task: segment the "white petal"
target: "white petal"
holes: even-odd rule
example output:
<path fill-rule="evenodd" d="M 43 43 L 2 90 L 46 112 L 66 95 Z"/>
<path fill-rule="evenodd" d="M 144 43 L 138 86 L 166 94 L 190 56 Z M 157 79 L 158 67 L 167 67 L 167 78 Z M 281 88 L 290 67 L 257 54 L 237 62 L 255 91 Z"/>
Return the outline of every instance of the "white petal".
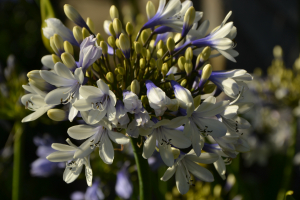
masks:
<path fill-rule="evenodd" d="M 226 167 L 224 162 L 222 158 L 220 157 L 217 161 L 213 163 L 215 168 L 223 180 L 225 180 L 226 177 L 225 176 L 226 171 Z"/>
<path fill-rule="evenodd" d="M 68 91 L 70 91 L 71 88 L 69 87 L 60 87 L 62 88 L 58 88 L 53 90 L 47 94 L 45 98 L 45 102 L 48 104 L 56 104 L 56 105 L 60 104 L 69 96 Z"/>
<path fill-rule="evenodd" d="M 68 118 L 71 123 L 77 115 L 78 114 L 78 110 L 71 104 L 69 104 L 69 113 Z"/>
<path fill-rule="evenodd" d="M 187 121 L 187 117 L 185 116 L 180 116 L 178 117 L 177 117 L 171 120 L 171 122 L 169 124 L 165 125 L 165 127 L 170 128 L 176 128 L 186 123 Z"/>
<path fill-rule="evenodd" d="M 216 103 L 216 98 L 212 96 L 210 96 L 204 100 L 195 110 L 195 111 L 200 112 L 209 110 L 213 108 L 215 103 Z"/>
<path fill-rule="evenodd" d="M 213 34 L 211 39 L 220 38 L 222 38 L 229 34 L 233 26 L 233 22 L 230 22 L 226 24 L 220 29 Z"/>
<path fill-rule="evenodd" d="M 160 180 L 165 181 L 169 180 L 174 174 L 176 171 L 177 166 L 176 168 L 174 164 L 173 166 L 168 168 L 165 172 L 163 176 Z"/>
<path fill-rule="evenodd" d="M 206 128 L 206 133 L 214 137 L 221 137 L 225 135 L 227 131 L 227 129 L 225 125 L 221 122 L 217 120 L 214 119 L 202 118 L 201 119 L 194 121 L 197 125 L 199 127 L 201 127 L 201 129 L 205 129 Z M 207 128 L 205 127 L 207 126 Z"/>
<path fill-rule="evenodd" d="M 186 194 L 188 192 L 189 188 L 189 184 L 187 182 L 185 171 L 185 170 L 181 163 L 180 165 L 178 165 L 175 176 L 176 181 L 176 185 L 178 190 L 181 194 Z"/>
<path fill-rule="evenodd" d="M 233 56 L 229 53 L 230 52 L 228 51 L 233 49 L 229 49 L 225 51 L 226 50 L 222 50 L 218 49 L 219 53 L 223 55 L 224 57 L 233 62 L 236 62 L 236 58 L 235 60 L 234 56 Z"/>
<path fill-rule="evenodd" d="M 143 150 L 143 154 L 141 155 L 145 158 L 149 158 L 153 153 L 155 149 L 156 143 L 156 138 L 155 134 L 153 134 L 149 136 L 144 143 Z"/>
<path fill-rule="evenodd" d="M 178 130 L 172 129 L 163 128 L 163 133 L 168 137 L 166 138 L 172 139 L 171 142 L 171 144 L 179 148 L 188 148 L 191 144 L 191 143 L 190 139 L 183 134 L 184 133 Z"/>
<path fill-rule="evenodd" d="M 49 161 L 54 162 L 64 162 L 72 159 L 74 154 L 74 151 L 57 151 L 52 153 L 46 157 Z"/>
<path fill-rule="evenodd" d="M 98 122 L 105 116 L 106 112 L 104 109 L 104 111 L 94 110 L 90 110 L 88 116 L 87 123 L 92 124 L 94 124 Z"/>
<path fill-rule="evenodd" d="M 106 134 L 104 137 L 103 135 L 103 142 L 101 146 L 101 148 L 99 148 L 99 154 L 104 163 L 108 164 L 112 164 L 114 157 L 114 149 L 111 142 Z"/>
<path fill-rule="evenodd" d="M 200 144 L 201 140 L 200 137 L 201 137 L 195 124 L 191 120 L 191 140 L 193 148 L 197 156 L 200 156 L 201 152 L 201 142 Z"/>
<path fill-rule="evenodd" d="M 22 119 L 22 123 L 26 122 L 33 121 L 41 116 L 45 113 L 51 108 L 54 106 L 52 105 L 48 106 L 45 106 L 38 109 L 34 112 L 27 116 Z"/>
<path fill-rule="evenodd" d="M 103 91 L 102 93 L 101 90 L 93 86 L 81 86 L 79 90 L 80 95 L 85 99 L 86 99 L 91 96 L 101 96 L 103 95 Z"/>
<path fill-rule="evenodd" d="M 62 63 L 61 62 L 57 62 L 54 67 L 54 69 L 57 75 L 58 75 L 64 78 L 69 79 L 75 79 L 74 75 L 72 73 L 67 66 L 66 66 Z"/>
<path fill-rule="evenodd" d="M 88 162 L 85 166 L 85 173 L 87 184 L 87 185 L 91 187 L 92 186 L 92 182 L 93 174 L 92 170 L 90 166 L 90 161 L 88 158 Z"/>
<path fill-rule="evenodd" d="M 110 131 L 108 131 L 109 138 L 114 142 L 118 144 L 125 144 L 129 143 L 129 138 L 123 134 L 118 132 Z"/>
<path fill-rule="evenodd" d="M 197 164 L 192 161 L 191 161 L 188 159 L 186 159 L 186 164 L 189 171 L 195 176 L 199 179 L 203 181 L 210 182 L 214 181 L 214 178 L 211 172 L 205 168 Z"/>
<path fill-rule="evenodd" d="M 77 179 L 80 174 L 81 170 L 82 172 L 83 165 L 82 165 L 78 167 L 75 172 L 74 172 L 68 168 L 65 169 L 63 176 L 63 180 L 67 183 L 71 183 Z"/>
<path fill-rule="evenodd" d="M 67 132 L 69 136 L 77 140 L 80 140 L 88 138 L 97 133 L 101 127 L 88 125 L 75 125 L 77 126 L 70 127 Z"/>
<path fill-rule="evenodd" d="M 219 155 L 214 153 L 201 153 L 200 157 L 198 157 L 195 155 L 188 155 L 187 154 L 186 159 L 192 160 L 190 161 L 206 164 L 210 164 L 218 160 L 219 159 Z"/>
<path fill-rule="evenodd" d="M 47 56 L 43 56 L 41 60 L 42 64 L 48 68 L 53 70 L 54 68 L 54 63 L 52 57 L 52 55 L 45 55 Z"/>
<path fill-rule="evenodd" d="M 173 166 L 174 162 L 174 158 L 171 147 L 170 145 L 162 145 L 164 146 L 159 146 L 159 152 L 162 159 L 166 165 L 170 167 Z"/>
<path fill-rule="evenodd" d="M 62 77 L 58 75 L 53 72 L 44 70 L 40 70 L 40 74 L 43 79 L 47 82 L 58 87 L 63 86 L 70 86 L 74 84 L 75 80 L 71 79 L 69 79 Z"/>
<path fill-rule="evenodd" d="M 208 107 L 205 110 L 201 109 L 201 105 L 197 108 L 200 108 L 196 110 L 197 114 L 200 114 L 197 116 L 206 117 L 211 117 L 216 115 L 219 114 L 224 111 L 227 106 L 229 105 L 230 101 L 221 101 Z"/>
<path fill-rule="evenodd" d="M 113 106 L 116 106 L 112 103 L 114 102 L 109 102 L 108 106 L 107 107 L 107 114 L 108 120 L 112 121 L 116 116 L 116 108 Z"/>
<path fill-rule="evenodd" d="M 64 144 L 56 143 L 54 143 L 50 146 L 54 149 L 60 151 L 75 151 L 76 149 L 75 147 Z"/>
<path fill-rule="evenodd" d="M 236 116 L 237 114 L 237 112 L 239 108 L 239 106 L 235 105 L 230 105 L 229 107 L 228 105 L 222 114 L 223 117 L 227 119 L 230 119 Z"/>
<path fill-rule="evenodd" d="M 97 82 L 97 85 L 100 90 L 105 94 L 106 94 L 110 93 L 107 91 L 109 91 L 109 87 L 108 86 L 103 80 L 99 79 Z"/>
<path fill-rule="evenodd" d="M 76 101 L 72 104 L 76 109 L 78 109 L 80 111 L 87 111 L 92 109 L 91 105 L 90 101 L 89 103 L 86 99 L 80 99 Z"/>
<path fill-rule="evenodd" d="M 77 81 L 81 84 L 83 84 L 84 79 L 84 75 L 82 71 L 82 70 L 81 66 L 80 68 L 77 68 L 74 73 L 74 76 Z"/>

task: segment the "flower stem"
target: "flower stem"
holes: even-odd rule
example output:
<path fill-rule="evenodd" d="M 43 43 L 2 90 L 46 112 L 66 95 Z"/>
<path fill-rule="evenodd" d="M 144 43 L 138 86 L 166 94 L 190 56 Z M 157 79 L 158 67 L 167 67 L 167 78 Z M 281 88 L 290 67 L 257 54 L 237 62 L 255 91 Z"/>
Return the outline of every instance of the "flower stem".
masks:
<path fill-rule="evenodd" d="M 20 182 L 21 164 L 21 159 L 22 147 L 22 143 L 23 129 L 21 123 L 16 122 L 14 125 L 13 130 L 12 130 L 14 133 L 14 151 L 13 170 L 13 174 L 12 193 L 12 200 L 19 200 L 20 198 Z"/>
<path fill-rule="evenodd" d="M 140 143 L 140 138 L 131 138 L 131 143 L 133 150 L 135 160 L 138 174 L 139 184 L 139 195 L 140 195 L 139 199 L 142 200 L 148 200 L 152 199 L 151 196 L 151 192 L 150 173 L 149 165 L 147 161 L 147 160 L 142 157 L 142 155 L 143 149 L 140 147 L 138 147 L 138 143 Z"/>

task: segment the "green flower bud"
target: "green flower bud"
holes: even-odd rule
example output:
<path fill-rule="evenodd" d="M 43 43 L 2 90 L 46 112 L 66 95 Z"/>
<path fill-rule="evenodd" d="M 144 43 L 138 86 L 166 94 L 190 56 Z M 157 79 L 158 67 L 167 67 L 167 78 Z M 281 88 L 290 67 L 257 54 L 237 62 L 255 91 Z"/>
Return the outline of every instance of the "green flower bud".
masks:
<path fill-rule="evenodd" d="M 187 83 L 187 80 L 185 79 L 183 79 L 180 84 L 182 87 L 185 87 Z"/>
<path fill-rule="evenodd" d="M 58 62 L 62 62 L 60 58 L 55 54 L 52 54 L 52 59 L 54 64 Z"/>
<path fill-rule="evenodd" d="M 154 43 L 155 45 L 155 41 L 156 40 L 152 39 L 149 44 L 149 48 L 147 48 L 151 51 L 150 52 L 154 51 L 152 50 L 155 49 Z"/>
<path fill-rule="evenodd" d="M 146 5 L 146 10 L 147 18 L 150 19 L 156 14 L 156 10 L 154 4 L 153 5 L 152 1 L 148 1 Z"/>
<path fill-rule="evenodd" d="M 164 63 L 162 66 L 162 67 L 161 71 L 164 77 L 165 77 L 168 72 L 169 68 L 167 63 Z"/>
<path fill-rule="evenodd" d="M 92 19 L 88 17 L 86 22 L 89 28 L 92 32 L 95 32 L 94 24 L 92 20 L 90 20 Z"/>
<path fill-rule="evenodd" d="M 162 59 L 160 58 L 159 57 L 156 61 L 157 65 L 157 70 L 161 71 L 163 63 Z"/>
<path fill-rule="evenodd" d="M 119 41 L 119 39 L 116 39 L 115 42 L 117 48 L 120 49 L 121 49 Z"/>
<path fill-rule="evenodd" d="M 195 97 L 194 100 L 194 107 L 196 108 L 200 105 L 201 101 L 201 95 L 199 95 Z"/>
<path fill-rule="evenodd" d="M 121 49 L 123 52 L 130 51 L 130 42 L 128 36 L 122 33 L 119 38 L 119 41 Z"/>
<path fill-rule="evenodd" d="M 113 21 L 115 18 L 119 18 L 119 14 L 118 10 L 115 5 L 112 5 L 110 8 L 110 16 Z"/>
<path fill-rule="evenodd" d="M 142 46 L 142 50 L 141 53 L 144 58 L 148 57 L 147 56 L 147 48 L 143 47 Z"/>
<path fill-rule="evenodd" d="M 118 68 L 118 73 L 121 75 L 125 75 L 125 69 L 122 67 L 118 67 L 117 70 Z"/>
<path fill-rule="evenodd" d="M 79 44 L 83 41 L 83 37 L 81 28 L 78 26 L 74 26 L 73 29 L 73 33 L 74 37 Z"/>
<path fill-rule="evenodd" d="M 201 62 L 208 60 L 211 54 L 211 48 L 208 46 L 204 48 L 201 54 L 202 54 L 203 61 Z"/>
<path fill-rule="evenodd" d="M 191 73 L 193 69 L 193 65 L 192 62 L 188 61 L 190 62 L 186 62 L 184 66 L 185 66 L 185 70 L 188 76 L 189 74 L 190 76 L 190 72 Z"/>
<path fill-rule="evenodd" d="M 56 47 L 56 48 L 60 53 L 64 51 L 64 49 L 63 40 L 61 36 L 57 34 L 54 34 L 53 36 L 53 40 Z"/>
<path fill-rule="evenodd" d="M 143 30 L 141 34 L 141 40 L 143 45 L 145 45 L 146 42 L 150 35 L 147 30 Z"/>
<path fill-rule="evenodd" d="M 83 20 L 79 13 L 78 12 L 75 8 L 68 4 L 65 4 L 64 6 L 64 10 L 65 14 L 69 19 L 75 23 L 79 21 L 79 19 Z"/>
<path fill-rule="evenodd" d="M 122 32 L 122 25 L 121 21 L 117 18 L 116 17 L 113 21 L 113 25 L 114 33 L 115 31 L 117 38 Z"/>
<path fill-rule="evenodd" d="M 101 69 L 100 68 L 96 63 L 93 63 L 92 66 L 95 71 L 100 72 Z"/>
<path fill-rule="evenodd" d="M 111 83 L 115 82 L 114 81 L 114 76 L 112 72 L 108 72 L 106 75 L 106 79 Z"/>
<path fill-rule="evenodd" d="M 171 54 L 175 48 L 175 42 L 173 38 L 169 37 L 167 41 L 167 48 L 170 53 Z"/>
<path fill-rule="evenodd" d="M 134 28 L 131 22 L 128 22 L 126 25 L 126 31 L 128 35 L 132 35 L 134 31 Z"/>
<path fill-rule="evenodd" d="M 195 19 L 195 10 L 193 6 L 191 6 L 186 12 L 184 18 L 184 24 L 188 27 L 192 27 Z"/>
<path fill-rule="evenodd" d="M 47 113 L 48 117 L 54 121 L 63 121 L 67 119 L 67 115 L 65 111 L 60 109 L 51 109 L 47 111 Z"/>
<path fill-rule="evenodd" d="M 106 55 L 108 50 L 108 46 L 107 46 L 106 42 L 102 41 L 100 43 L 100 47 L 102 48 L 102 52 L 105 56 Z"/>
<path fill-rule="evenodd" d="M 76 67 L 76 63 L 75 60 L 72 55 L 66 52 L 62 54 L 61 53 L 61 58 L 64 64 L 70 69 L 74 69 Z"/>
<path fill-rule="evenodd" d="M 161 40 L 157 43 L 156 48 L 156 50 L 163 49 L 165 48 L 165 46 L 162 40 Z"/>
<path fill-rule="evenodd" d="M 142 46 L 140 42 L 134 42 L 134 45 L 135 51 L 137 55 L 141 54 L 143 46 L 142 48 Z"/>
<path fill-rule="evenodd" d="M 118 74 L 117 76 L 117 80 L 118 82 L 122 81 L 123 77 L 121 74 Z"/>
<path fill-rule="evenodd" d="M 109 36 L 107 40 L 109 45 L 113 48 L 117 47 L 116 46 L 116 41 L 114 37 L 113 36 Z"/>
<path fill-rule="evenodd" d="M 210 64 L 206 64 L 208 65 L 205 65 L 202 72 L 201 79 L 205 80 L 209 80 L 208 79 L 210 76 L 212 72 L 212 66 Z"/>
<path fill-rule="evenodd" d="M 116 49 L 116 54 L 119 59 L 122 59 L 123 58 L 123 54 L 120 49 Z"/>
<path fill-rule="evenodd" d="M 162 58 L 164 54 L 164 50 L 163 49 L 159 49 L 157 52 L 157 58 Z"/>
<path fill-rule="evenodd" d="M 149 61 L 151 57 L 151 53 L 149 49 L 147 49 L 146 52 L 146 60 Z"/>
<path fill-rule="evenodd" d="M 141 101 L 144 106 L 145 106 L 149 103 L 148 99 L 146 95 L 142 95 L 141 97 Z"/>
<path fill-rule="evenodd" d="M 139 62 L 140 64 L 140 68 L 143 69 L 145 68 L 146 64 L 146 62 L 144 58 L 141 58 Z"/>
<path fill-rule="evenodd" d="M 139 95 L 140 91 L 140 84 L 136 79 L 132 81 L 131 84 L 131 91 L 136 94 Z"/>
<path fill-rule="evenodd" d="M 84 39 L 90 36 L 90 34 L 88 30 L 84 27 L 82 29 L 82 34 Z"/>
<path fill-rule="evenodd" d="M 151 69 L 155 69 L 156 65 L 156 60 L 153 58 L 151 58 L 150 61 L 150 65 Z"/>
<path fill-rule="evenodd" d="M 185 52 L 185 56 L 186 62 L 188 60 L 192 60 L 193 56 L 193 52 L 191 47 L 188 47 Z"/>
<path fill-rule="evenodd" d="M 186 61 L 184 56 L 180 56 L 182 57 L 179 57 L 178 62 L 178 66 L 181 71 L 184 71 L 185 70 L 185 66 L 184 68 Z"/>
<path fill-rule="evenodd" d="M 74 54 L 73 46 L 67 41 L 65 41 L 64 44 L 64 48 L 65 52 L 70 53 L 71 55 L 75 55 Z"/>
<path fill-rule="evenodd" d="M 113 37 L 114 36 L 116 39 L 116 34 L 114 30 L 113 23 L 110 23 L 109 26 L 109 31 Z"/>
<path fill-rule="evenodd" d="M 96 36 L 97 40 L 97 44 L 100 45 L 100 42 L 103 41 L 104 41 L 104 39 L 99 32 Z"/>

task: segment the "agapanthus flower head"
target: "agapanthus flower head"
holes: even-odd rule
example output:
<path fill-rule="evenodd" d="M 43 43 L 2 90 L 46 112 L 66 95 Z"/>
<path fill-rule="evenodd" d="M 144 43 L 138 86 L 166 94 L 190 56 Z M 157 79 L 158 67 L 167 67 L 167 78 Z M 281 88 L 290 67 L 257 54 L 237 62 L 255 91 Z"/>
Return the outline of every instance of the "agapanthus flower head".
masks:
<path fill-rule="evenodd" d="M 148 159 L 157 151 L 163 163 L 169 167 L 162 178 L 165 182 L 175 173 L 176 184 L 180 193 L 185 194 L 194 183 L 191 174 L 203 181 L 211 182 L 214 180 L 211 172 L 196 163 L 213 164 L 221 177 L 225 177 L 227 160 L 233 159 L 238 153 L 249 151 L 249 146 L 241 131 L 248 128 L 250 124 L 238 114 L 250 107 L 251 101 L 246 101 L 247 82 L 252 80 L 252 76 L 242 69 L 227 71 L 214 71 L 209 59 L 221 54 L 232 61 L 237 54 L 233 40 L 237 32 L 232 22 L 227 22 L 231 12 L 225 18 L 223 22 L 210 33 L 206 35 L 210 22 L 204 21 L 198 28 L 198 22 L 202 16 L 201 12 L 195 10 L 191 1 L 170 0 L 166 5 L 166 0 L 160 0 L 157 12 L 153 3 L 148 2 L 146 8 L 148 20 L 138 32 L 138 36 L 134 36 L 134 23 L 128 22 L 125 27 L 119 17 L 118 9 L 113 5 L 110 10 L 110 19 L 104 21 L 104 30 L 109 35 L 107 43 L 100 34 L 93 33 L 94 25 L 90 18 L 85 22 L 77 11 L 69 4 L 64 7 L 67 17 L 77 24 L 73 29 L 73 34 L 56 19 L 50 21 L 44 33 L 50 37 L 50 43 L 55 54 L 42 57 L 43 70 L 29 72 L 29 85 L 22 86 L 30 93 L 23 96 L 21 100 L 26 107 L 34 112 L 23 119 L 23 122 L 35 120 L 47 111 L 50 119 L 57 121 L 65 120 L 74 121 L 81 119 L 79 125 L 74 125 L 67 130 L 68 135 L 75 140 L 83 140 L 79 146 L 75 145 L 67 138 L 68 145 L 55 143 L 51 146 L 55 151 L 46 157 L 53 162 L 66 162 L 66 168 L 62 179 L 68 183 L 73 182 L 85 166 L 87 184 L 91 187 L 93 174 L 90 162 L 96 158 L 90 155 L 97 150 L 104 164 L 113 164 L 116 152 L 114 146 L 123 146 L 131 140 L 136 158 L 141 157 Z M 132 189 L 126 168 L 122 168 L 118 175 L 116 190 L 121 198 L 130 198 Z M 32 82 L 46 83 L 51 86 L 40 91 Z M 221 91 L 231 99 L 223 101 L 215 98 Z M 79 56 L 73 49 L 72 45 L 80 46 Z M 197 55 L 196 63 L 192 58 Z M 192 150 L 185 154 L 187 148 Z M 98 193 L 94 187 L 93 194 Z M 157 34 L 156 40 L 152 37 Z"/>

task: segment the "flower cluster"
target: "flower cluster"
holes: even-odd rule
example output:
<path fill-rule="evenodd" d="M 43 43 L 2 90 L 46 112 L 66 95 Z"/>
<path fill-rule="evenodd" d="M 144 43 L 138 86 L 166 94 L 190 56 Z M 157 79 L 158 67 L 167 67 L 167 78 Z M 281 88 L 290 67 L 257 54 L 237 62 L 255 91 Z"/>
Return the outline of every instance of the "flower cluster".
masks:
<path fill-rule="evenodd" d="M 133 138 L 140 138 L 143 143 L 143 158 L 148 159 L 154 151 L 158 151 L 164 163 L 169 167 L 161 179 L 165 182 L 175 174 L 177 188 L 181 194 L 187 193 L 190 186 L 194 185 L 193 176 L 203 181 L 210 182 L 214 180 L 212 173 L 207 169 L 199 165 L 199 163 L 209 164 L 213 163 L 220 176 L 225 179 L 226 165 L 240 152 L 249 151 L 247 142 L 243 137 L 242 129 L 249 128 L 249 123 L 238 115 L 241 108 L 248 108 L 252 105 L 243 96 L 248 89 L 246 82 L 252 80 L 252 76 L 242 69 L 227 71 L 213 71 L 208 58 L 222 55 L 233 61 L 238 54 L 234 49 L 235 45 L 233 41 L 238 31 L 232 22 L 227 22 L 232 12 L 227 15 L 222 23 L 211 32 L 207 34 L 209 22 L 205 21 L 198 25 L 203 13 L 195 11 L 191 1 L 170 0 L 166 5 L 166 0 L 160 0 L 158 9 L 149 1 L 146 7 L 148 20 L 134 38 L 134 25 L 130 22 L 123 26 L 116 7 L 112 6 L 110 10 L 111 20 L 104 21 L 104 28 L 109 36 L 106 43 L 100 34 L 95 34 L 93 22 L 89 17 L 86 22 L 72 6 L 65 5 L 64 10 L 67 17 L 76 24 L 72 31 L 66 28 L 59 19 L 46 19 L 47 27 L 43 29 L 45 35 L 50 41 L 54 54 L 42 57 L 43 70 L 35 70 L 28 73 L 29 83 L 22 87 L 29 93 L 22 97 L 22 102 L 26 107 L 34 112 L 23 119 L 23 122 L 28 122 L 36 119 L 47 112 L 48 116 L 55 121 L 72 120 L 81 117 L 85 123 L 68 128 L 67 134 L 75 140 L 85 140 L 77 147 L 68 137 L 67 144 L 53 143 L 52 148 L 56 150 L 46 158 L 53 162 L 67 162 L 63 176 L 64 182 L 71 183 L 78 177 L 84 166 L 87 183 L 91 187 L 93 174 L 90 163 L 90 154 L 98 148 L 100 157 L 107 165 L 114 161 L 114 150 L 113 143 L 126 144 Z M 216 97 L 223 91 L 230 100 L 217 101 Z M 78 57 L 73 46 L 80 48 Z M 193 63 L 193 56 L 197 56 L 197 61 Z"/>

